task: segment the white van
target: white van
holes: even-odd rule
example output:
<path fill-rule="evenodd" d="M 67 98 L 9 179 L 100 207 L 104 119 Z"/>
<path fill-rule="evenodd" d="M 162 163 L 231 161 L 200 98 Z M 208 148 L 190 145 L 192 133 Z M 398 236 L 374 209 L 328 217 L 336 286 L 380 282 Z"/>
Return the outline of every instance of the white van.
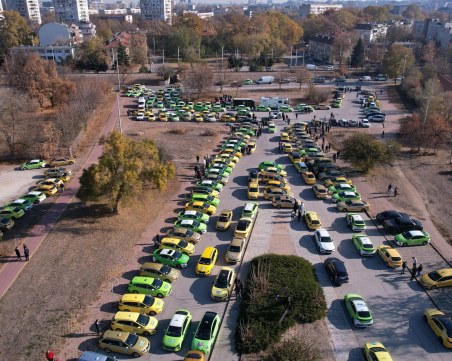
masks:
<path fill-rule="evenodd" d="M 363 77 L 359 78 L 359 81 L 370 81 L 372 80 L 371 76 L 361 76 Z"/>
<path fill-rule="evenodd" d="M 316 65 L 312 64 L 307 64 L 306 67 L 307 70 L 317 70 L 318 68 Z"/>
<path fill-rule="evenodd" d="M 260 106 L 264 106 L 269 107 L 273 110 L 277 110 L 281 106 L 285 105 L 289 105 L 289 103 L 288 98 L 282 97 L 261 97 L 259 103 Z"/>
<path fill-rule="evenodd" d="M 273 83 L 275 79 L 274 76 L 263 76 L 256 80 L 257 85 L 258 84 L 271 84 Z"/>

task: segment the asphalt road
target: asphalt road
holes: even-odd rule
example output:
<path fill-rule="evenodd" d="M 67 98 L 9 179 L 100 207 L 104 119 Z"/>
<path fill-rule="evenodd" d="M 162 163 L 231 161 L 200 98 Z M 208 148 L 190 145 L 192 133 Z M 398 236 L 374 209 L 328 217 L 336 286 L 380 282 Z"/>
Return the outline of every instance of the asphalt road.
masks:
<path fill-rule="evenodd" d="M 337 212 L 334 204 L 329 200 L 316 200 L 310 186 L 306 186 L 285 155 L 277 152 L 279 132 L 284 125 L 279 119 L 277 134 L 265 134 L 257 140 L 257 150 L 253 155 L 244 157 L 234 170 L 227 185 L 220 195 L 221 202 L 217 215 L 223 209 L 233 209 L 234 221 L 238 220 L 242 207 L 246 201 L 247 172 L 264 160 L 274 160 L 285 165 L 294 195 L 305 202 L 305 209 L 315 211 L 319 214 L 322 224 L 332 235 L 337 250 L 334 255 L 344 261 L 350 274 L 350 283 L 338 288 L 331 285 L 321 264 L 327 256 L 319 255 L 311 236 L 303 224 L 290 220 L 290 211 L 273 209 L 267 200 L 259 199 L 260 209 L 247 249 L 240 278 L 245 279 L 248 262 L 253 256 L 277 250 L 279 241 L 297 254 L 313 263 L 326 296 L 329 309 L 327 323 L 336 360 L 362 360 L 361 346 L 367 341 L 380 341 L 391 350 L 394 360 L 444 360 L 450 360 L 451 354 L 437 341 L 429 327 L 423 322 L 422 315 L 424 309 L 434 307 L 428 296 L 415 281 L 410 281 L 408 275 L 400 275 L 400 270 L 389 270 L 378 256 L 362 259 L 351 242 L 352 234 L 346 226 L 343 213 Z M 157 316 L 160 322 L 158 333 L 151 337 L 151 355 L 142 356 L 142 360 L 180 360 L 189 349 L 195 328 L 205 311 L 213 311 L 222 315 L 228 305 L 224 302 L 217 303 L 210 300 L 210 289 L 215 276 L 225 264 L 224 256 L 235 225 L 227 232 L 222 233 L 214 231 L 215 217 L 211 217 L 207 233 L 203 235 L 189 266 L 182 271 L 182 278 L 173 283 L 173 293 L 165 299 L 166 306 L 163 314 Z M 194 317 L 182 350 L 176 354 L 163 351 L 160 345 L 165 330 L 174 312 L 181 308 L 189 309 Z M 211 360 L 237 360 L 238 356 L 233 351 L 232 343 L 238 303 L 232 296 Z M 374 325 L 367 329 L 357 329 L 353 327 L 341 300 L 346 293 L 358 293 L 365 298 L 374 316 Z M 216 246 L 220 254 L 212 276 L 208 277 L 195 276 L 194 269 L 198 257 L 206 246 Z M 358 119 L 358 108 L 347 101 L 343 108 L 331 110 L 339 117 Z M 367 217 L 367 234 L 377 246 L 387 241 Z M 332 111 L 315 111 L 318 119 Z M 309 120 L 313 115 L 302 115 L 298 120 Z M 128 359 L 118 354 L 118 359 Z M 180 207 L 185 203 L 181 197 Z M 354 92 L 348 99 L 354 99 Z"/>

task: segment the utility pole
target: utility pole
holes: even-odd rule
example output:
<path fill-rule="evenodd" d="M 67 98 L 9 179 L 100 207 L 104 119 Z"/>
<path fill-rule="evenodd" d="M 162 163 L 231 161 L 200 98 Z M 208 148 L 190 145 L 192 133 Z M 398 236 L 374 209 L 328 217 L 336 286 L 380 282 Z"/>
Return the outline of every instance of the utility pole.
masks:
<path fill-rule="evenodd" d="M 179 64 L 180 60 L 180 49 L 178 45 L 177 52 L 177 61 Z"/>
<path fill-rule="evenodd" d="M 116 97 L 118 112 L 118 120 L 119 130 L 121 134 L 122 132 L 122 123 L 120 109 L 119 95 L 120 91 L 120 84 L 119 65 L 119 58 L 116 59 L 117 64 L 117 68 L 118 84 L 118 91 Z"/>
<path fill-rule="evenodd" d="M 295 60 L 296 60 L 295 66 L 298 66 L 298 48 L 295 49 L 296 53 L 296 54 L 295 58 L 296 56 Z"/>
<path fill-rule="evenodd" d="M 163 48 L 162 53 L 162 64 L 166 63 L 165 62 L 165 52 Z"/>

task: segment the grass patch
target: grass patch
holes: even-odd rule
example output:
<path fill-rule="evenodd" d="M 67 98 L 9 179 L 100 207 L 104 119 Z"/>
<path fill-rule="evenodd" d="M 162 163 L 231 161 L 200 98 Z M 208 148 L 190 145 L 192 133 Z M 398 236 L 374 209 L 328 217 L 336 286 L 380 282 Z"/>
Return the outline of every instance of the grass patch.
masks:
<path fill-rule="evenodd" d="M 267 355 L 263 357 L 262 361 L 297 361 L 301 360 L 306 361 L 316 361 L 320 360 L 320 354 L 318 350 L 316 350 L 312 343 L 310 343 L 304 340 L 304 335 L 300 333 L 301 334 L 296 334 L 289 338 L 284 339 L 277 343 L 271 346 Z"/>
<path fill-rule="evenodd" d="M 215 136 L 216 133 L 213 130 L 207 129 L 200 134 L 200 135 L 206 137 Z"/>
<path fill-rule="evenodd" d="M 323 291 L 317 281 L 312 264 L 300 257 L 269 254 L 252 259 L 246 288 L 240 308 L 236 331 L 236 347 L 239 352 L 246 353 L 254 353 L 262 351 L 279 341 L 284 331 L 297 323 L 309 323 L 324 318 L 326 314 L 326 304 Z"/>
<path fill-rule="evenodd" d="M 172 128 L 168 130 L 167 133 L 172 134 L 178 135 L 182 135 L 188 132 L 187 131 L 186 129 L 178 128 Z"/>

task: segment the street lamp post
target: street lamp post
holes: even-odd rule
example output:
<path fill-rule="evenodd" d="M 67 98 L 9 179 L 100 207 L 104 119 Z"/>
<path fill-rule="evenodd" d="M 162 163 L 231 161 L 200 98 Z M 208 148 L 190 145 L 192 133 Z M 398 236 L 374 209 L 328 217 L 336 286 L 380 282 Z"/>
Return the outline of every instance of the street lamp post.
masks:
<path fill-rule="evenodd" d="M 116 97 L 118 112 L 118 120 L 119 130 L 121 134 L 122 132 L 122 123 L 120 109 L 119 92 L 120 94 L 120 84 L 119 65 L 119 60 L 118 57 L 116 61 L 117 65 L 117 69 L 118 83 L 118 91 Z"/>

